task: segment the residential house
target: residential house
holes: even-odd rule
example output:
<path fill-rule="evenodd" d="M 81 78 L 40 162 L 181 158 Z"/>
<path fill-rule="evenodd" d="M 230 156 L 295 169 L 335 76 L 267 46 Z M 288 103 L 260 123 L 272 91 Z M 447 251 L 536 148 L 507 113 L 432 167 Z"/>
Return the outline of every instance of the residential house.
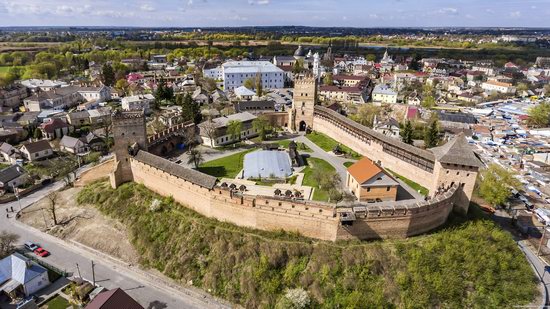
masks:
<path fill-rule="evenodd" d="M 44 159 L 53 156 L 53 150 L 48 140 L 40 140 L 35 142 L 31 142 L 24 144 L 20 149 L 21 154 L 25 157 L 25 159 L 31 162 Z"/>
<path fill-rule="evenodd" d="M 25 99 L 24 100 L 24 105 L 27 111 L 40 111 L 44 109 L 48 109 L 61 110 L 77 106 L 81 102 L 85 101 L 78 91 L 79 87 L 73 86 L 67 86 L 69 87 L 55 88 L 50 91 L 39 92 Z"/>
<path fill-rule="evenodd" d="M 90 102 L 103 102 L 107 101 L 111 99 L 111 92 L 110 88 L 103 85 L 102 85 L 98 87 L 79 87 L 78 89 L 78 93 L 82 96 L 85 101 Z"/>
<path fill-rule="evenodd" d="M 123 290 L 119 288 L 115 288 L 117 289 L 102 292 L 98 294 L 83 308 L 85 309 L 144 309 L 141 305 L 132 298 Z"/>
<path fill-rule="evenodd" d="M 0 290 L 12 299 L 16 299 L 21 296 L 28 297 L 42 289 L 50 285 L 47 269 L 24 256 L 18 253 L 15 253 L 0 260 Z"/>
<path fill-rule="evenodd" d="M 0 88 L 0 108 L 2 108 L 2 111 L 12 111 L 18 108 L 22 104 L 23 100 L 29 96 L 28 89 L 24 86 L 20 84 L 12 84 L 5 87 Z"/>
<path fill-rule="evenodd" d="M 122 108 L 126 110 L 144 110 L 146 114 L 149 114 L 151 110 L 151 105 L 154 104 L 155 98 L 152 94 L 145 94 L 141 95 L 137 95 L 125 97 L 121 99 Z"/>
<path fill-rule="evenodd" d="M 224 116 L 203 122 L 198 125 L 200 136 L 204 145 L 215 147 L 234 143 L 240 140 L 256 137 L 258 134 L 251 124 L 257 117 L 248 112 L 240 112 L 242 113 L 233 114 L 228 116 Z M 228 131 L 228 125 L 233 121 L 241 122 L 241 130 L 240 137 L 231 136 L 231 135 Z"/>
<path fill-rule="evenodd" d="M 11 164 L 15 164 L 17 160 L 21 158 L 21 156 L 19 150 L 11 145 L 11 144 L 4 142 L 0 144 L 0 154 L 3 158 L 5 162 L 7 162 Z"/>
<path fill-rule="evenodd" d="M 400 185 L 396 180 L 380 167 L 369 159 L 367 158 L 363 158 L 351 166 L 347 170 L 347 176 L 346 183 L 347 187 L 358 200 L 362 202 L 372 202 L 395 201 L 397 196 L 397 189 Z"/>
<path fill-rule="evenodd" d="M 341 103 L 354 103 L 359 104 L 366 103 L 368 96 L 366 87 L 359 87 L 355 86 L 351 87 L 342 87 L 334 85 L 326 86 L 319 86 L 319 96 L 320 100 L 327 101 L 333 101 Z"/>
<path fill-rule="evenodd" d="M 252 100 L 253 98 L 256 94 L 255 92 L 249 89 L 244 86 L 240 86 L 240 87 L 234 89 L 234 93 L 237 98 L 241 100 Z"/>
<path fill-rule="evenodd" d="M 498 93 L 509 94 L 513 94 L 516 92 L 516 88 L 512 85 L 513 84 L 494 81 L 488 81 L 484 83 L 483 83 L 481 87 L 487 92 L 491 93 L 495 92 Z"/>
<path fill-rule="evenodd" d="M 43 137 L 52 140 L 57 138 L 61 138 L 74 130 L 73 126 L 67 123 L 61 118 L 51 118 L 48 122 L 42 123 L 39 128 L 42 131 Z"/>
<path fill-rule="evenodd" d="M 88 111 L 75 111 L 77 112 L 72 112 L 67 114 L 66 119 L 67 117 L 67 122 L 71 125 L 77 127 L 85 126 L 90 124 L 90 115 Z"/>
<path fill-rule="evenodd" d="M 75 154 L 76 155 L 84 153 L 89 151 L 89 148 L 87 144 L 83 140 L 66 135 L 61 139 L 60 144 L 60 149 L 69 153 Z"/>
<path fill-rule="evenodd" d="M 66 87 L 69 85 L 66 82 L 54 80 L 31 79 L 27 79 L 29 80 L 25 80 L 21 81 L 21 84 L 32 91 L 32 92 L 49 91 L 54 90 L 52 89 Z"/>
<path fill-rule="evenodd" d="M 377 103 L 388 104 L 393 104 L 397 103 L 397 101 L 398 93 L 391 89 L 388 85 L 382 85 L 378 84 L 374 89 L 372 93 L 372 98 L 373 102 Z"/>
<path fill-rule="evenodd" d="M 102 138 L 91 132 L 84 137 L 80 139 L 88 146 L 89 150 L 93 151 L 97 151 L 101 152 L 106 150 L 106 146 L 104 138 Z"/>
<path fill-rule="evenodd" d="M 197 87 L 194 92 L 193 91 L 192 98 L 193 100 L 201 105 L 205 105 L 209 103 L 210 99 L 210 98 L 207 92 L 202 89 L 201 87 Z"/>
<path fill-rule="evenodd" d="M 400 139 L 400 127 L 399 123 L 396 119 L 392 118 L 389 118 L 389 119 L 385 121 L 381 121 L 375 124 L 374 129 L 374 130 L 387 136 L 393 138 Z"/>
<path fill-rule="evenodd" d="M 90 116 L 90 124 L 93 125 L 100 125 L 106 123 L 110 123 L 111 119 L 111 108 L 109 107 L 105 107 L 96 109 L 92 110 L 89 110 L 88 112 Z"/>
<path fill-rule="evenodd" d="M 13 192 L 15 188 L 25 184 L 29 181 L 29 177 L 26 171 L 19 165 L 15 164 L 0 170 L 0 190 L 6 191 Z"/>

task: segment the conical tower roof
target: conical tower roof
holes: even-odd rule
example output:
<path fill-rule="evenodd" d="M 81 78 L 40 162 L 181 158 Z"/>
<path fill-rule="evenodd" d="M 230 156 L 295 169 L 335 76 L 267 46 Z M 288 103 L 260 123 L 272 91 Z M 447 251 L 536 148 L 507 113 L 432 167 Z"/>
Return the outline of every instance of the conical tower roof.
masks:
<path fill-rule="evenodd" d="M 430 149 L 433 153 L 437 161 L 448 164 L 467 165 L 465 166 L 482 167 L 483 164 L 474 152 L 471 146 L 466 139 L 463 133 L 461 133 L 442 146 L 437 147 Z"/>

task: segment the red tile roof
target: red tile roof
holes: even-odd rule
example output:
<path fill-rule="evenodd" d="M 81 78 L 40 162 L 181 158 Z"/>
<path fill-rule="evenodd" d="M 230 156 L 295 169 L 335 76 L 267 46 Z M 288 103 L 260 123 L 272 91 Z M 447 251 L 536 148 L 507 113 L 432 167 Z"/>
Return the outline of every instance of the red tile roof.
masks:
<path fill-rule="evenodd" d="M 84 308 L 86 309 L 145 309 L 121 289 L 118 288 L 113 290 L 101 292 Z"/>

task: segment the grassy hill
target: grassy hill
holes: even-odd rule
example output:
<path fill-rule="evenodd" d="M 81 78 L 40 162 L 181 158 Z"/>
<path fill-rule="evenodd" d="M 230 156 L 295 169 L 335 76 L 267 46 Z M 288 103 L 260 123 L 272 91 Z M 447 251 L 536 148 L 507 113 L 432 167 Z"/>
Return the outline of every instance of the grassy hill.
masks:
<path fill-rule="evenodd" d="M 310 300 L 309 306 L 316 308 L 435 308 L 507 308 L 531 303 L 537 294 L 536 281 L 531 268 L 511 237 L 490 221 L 479 217 L 465 222 L 455 219 L 444 229 L 430 235 L 401 240 L 378 242 L 328 242 L 311 240 L 298 235 L 281 232 L 268 232 L 243 228 L 204 217 L 175 203 L 170 197 L 162 198 L 140 185 L 128 183 L 113 191 L 107 181 L 99 181 L 88 186 L 79 193 L 78 202 L 92 204 L 108 215 L 128 226 L 132 243 L 140 254 L 141 264 L 154 268 L 183 283 L 192 281 L 195 286 L 211 290 L 211 293 L 248 308 L 288 308 L 291 297 L 288 289 L 305 289 Z M 152 207 L 154 199 L 162 201 L 159 207 Z"/>

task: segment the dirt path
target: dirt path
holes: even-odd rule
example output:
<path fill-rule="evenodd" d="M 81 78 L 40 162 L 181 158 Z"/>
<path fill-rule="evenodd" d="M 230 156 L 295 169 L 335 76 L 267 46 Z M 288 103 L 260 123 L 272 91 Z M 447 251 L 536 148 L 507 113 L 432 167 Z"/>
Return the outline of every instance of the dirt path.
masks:
<path fill-rule="evenodd" d="M 137 254 L 129 241 L 129 235 L 124 225 L 103 215 L 94 207 L 87 205 L 78 205 L 76 201 L 78 194 L 86 184 L 102 178 L 107 177 L 113 166 L 113 160 L 103 163 L 81 175 L 74 188 L 58 191 L 57 196 L 56 214 L 58 225 L 54 227 L 51 208 L 51 203 L 47 196 L 25 209 L 22 213 L 20 221 L 65 240 L 72 240 L 80 243 L 133 264 L 137 263 Z"/>

